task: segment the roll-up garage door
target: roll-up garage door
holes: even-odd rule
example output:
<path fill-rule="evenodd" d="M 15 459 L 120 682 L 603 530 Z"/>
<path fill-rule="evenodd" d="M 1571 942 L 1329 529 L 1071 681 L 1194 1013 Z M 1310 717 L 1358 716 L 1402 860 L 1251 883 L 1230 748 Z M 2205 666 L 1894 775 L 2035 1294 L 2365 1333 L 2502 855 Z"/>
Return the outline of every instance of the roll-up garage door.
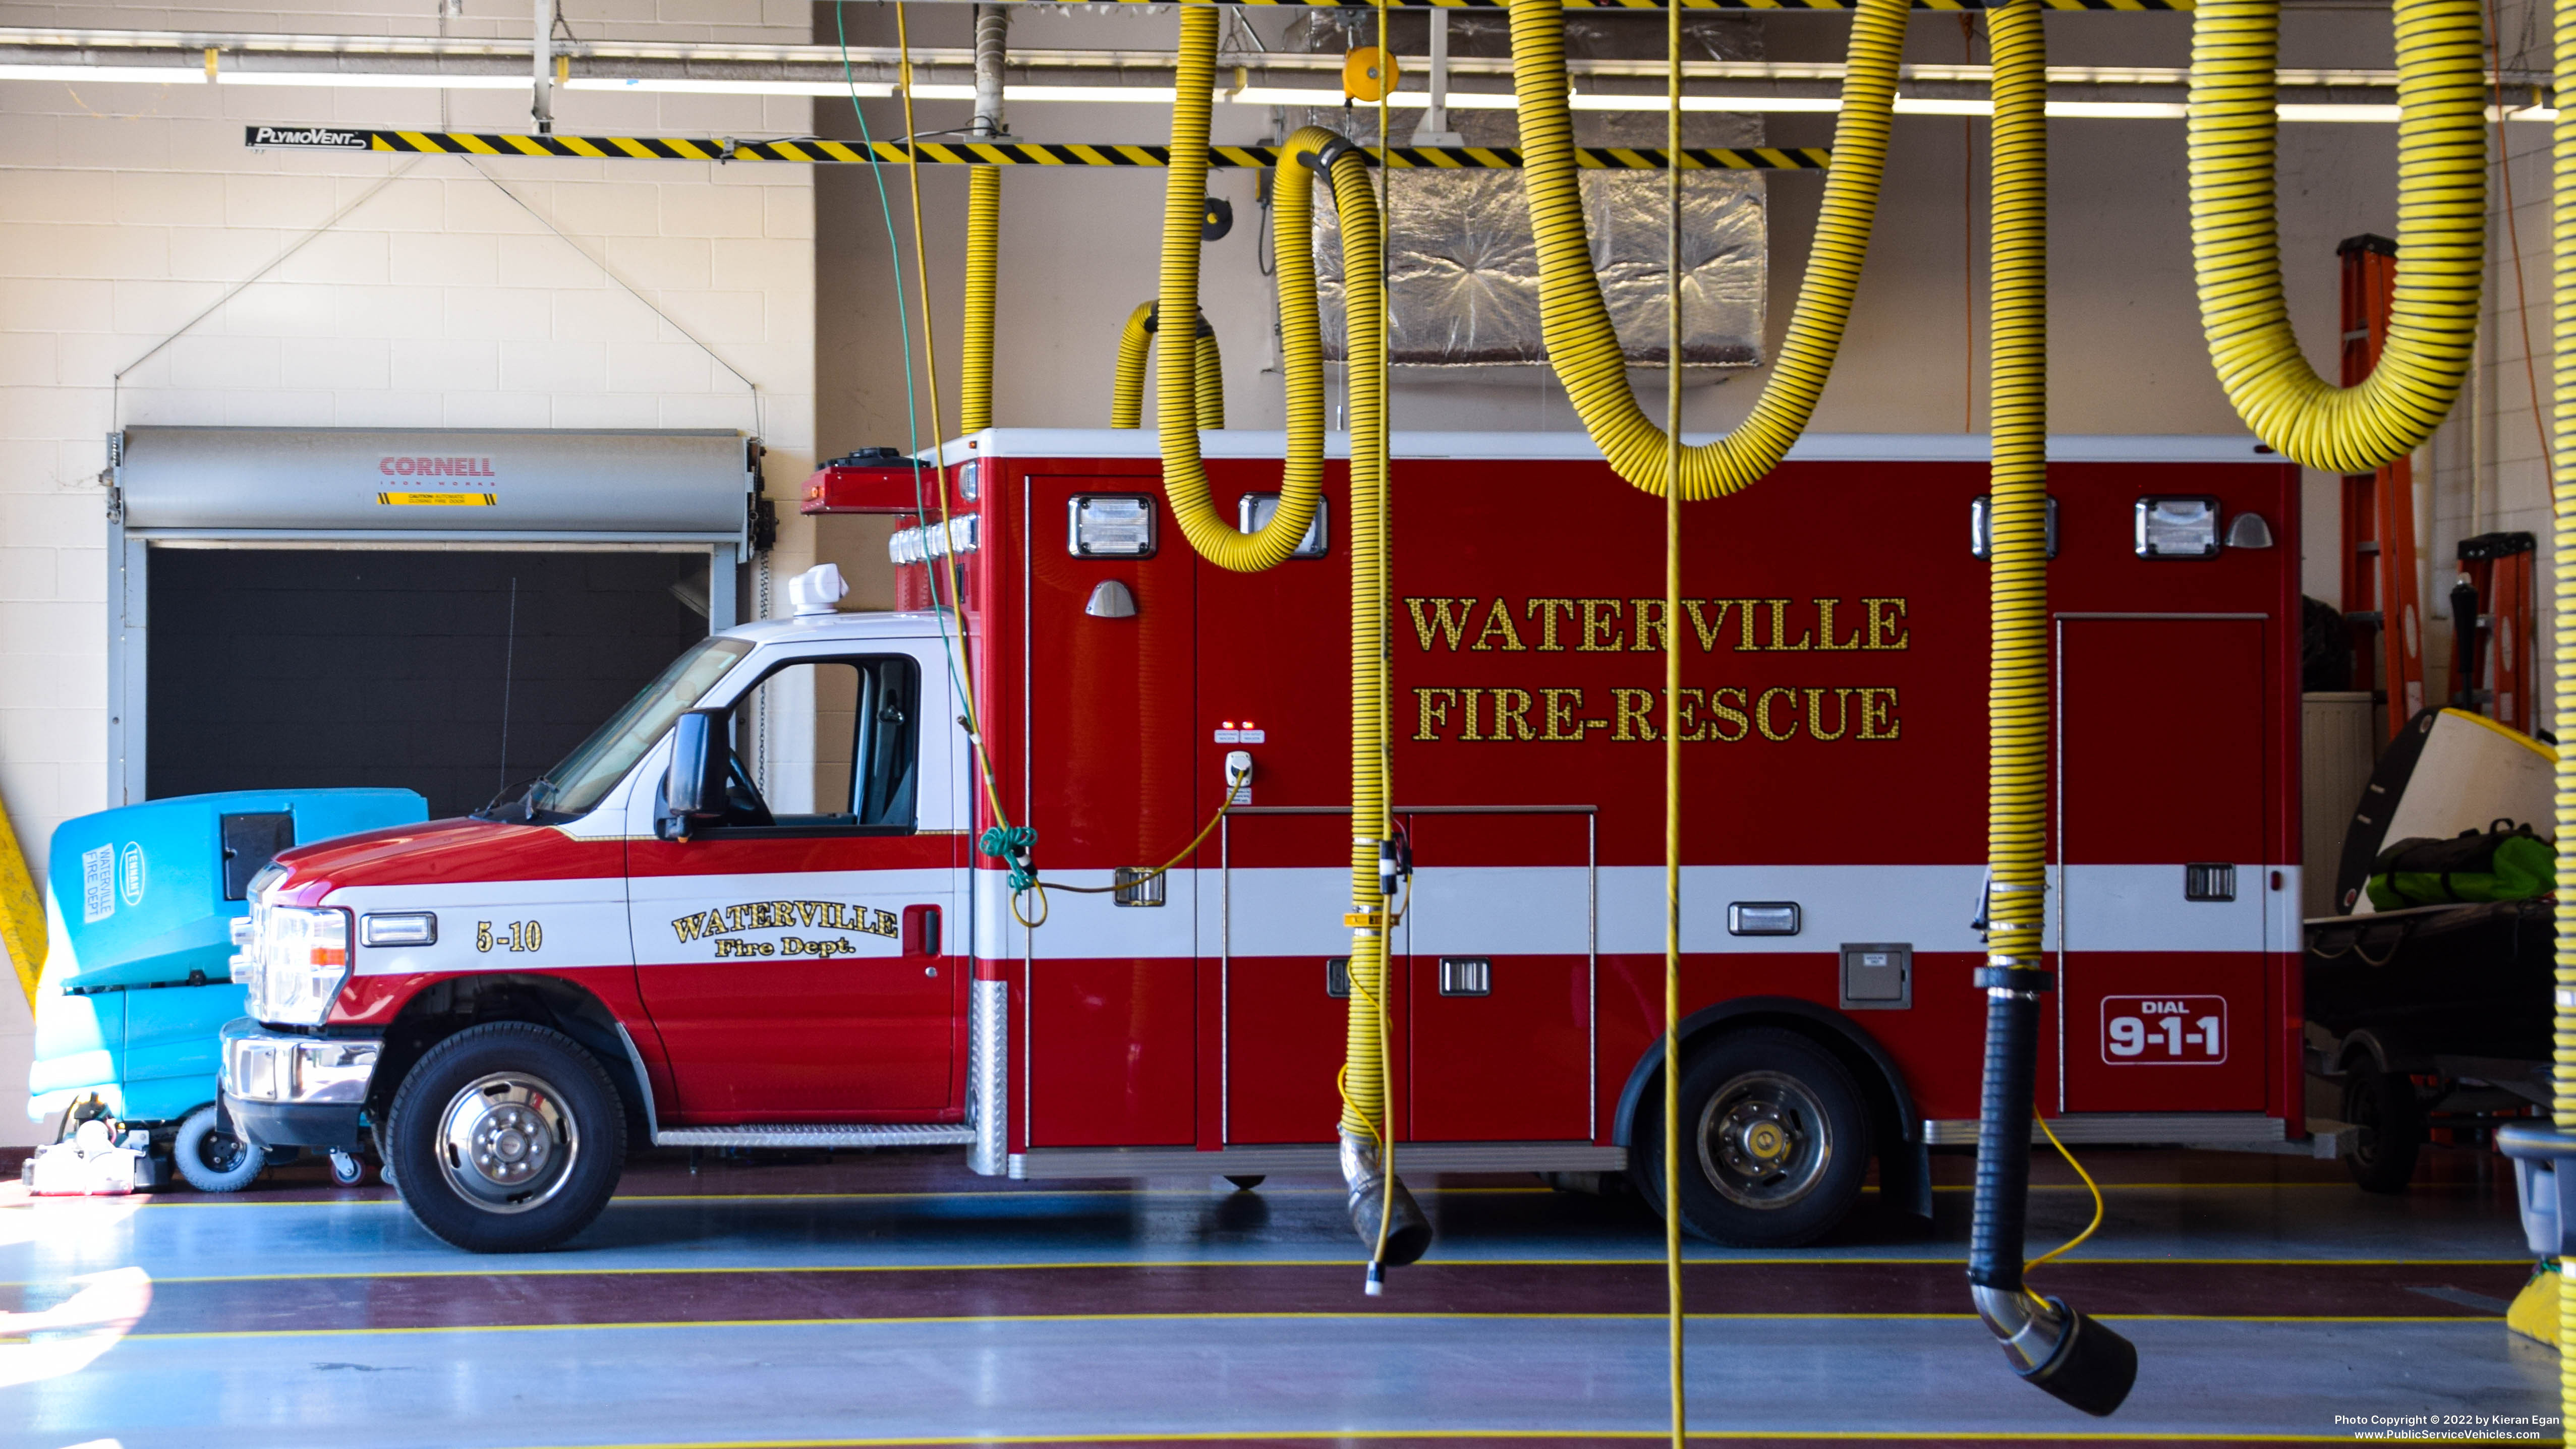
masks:
<path fill-rule="evenodd" d="M 120 803 L 214 790 L 370 785 L 411 788 L 426 796 L 432 816 L 460 814 L 548 768 L 697 636 L 731 624 L 758 454 L 756 442 L 728 432 L 512 432 L 133 428 L 120 441 L 112 551 L 118 609 L 111 621 L 111 793 Z"/>

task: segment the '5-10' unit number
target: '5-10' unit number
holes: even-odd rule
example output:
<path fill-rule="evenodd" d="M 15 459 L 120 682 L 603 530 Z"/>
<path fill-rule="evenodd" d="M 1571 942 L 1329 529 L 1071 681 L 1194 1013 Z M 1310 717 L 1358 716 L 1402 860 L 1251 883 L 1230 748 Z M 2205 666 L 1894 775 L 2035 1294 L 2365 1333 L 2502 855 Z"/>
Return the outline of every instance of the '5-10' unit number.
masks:
<path fill-rule="evenodd" d="M 495 923 L 483 921 L 476 923 L 475 948 L 480 954 L 497 951 L 516 952 L 534 952 L 542 947 L 543 931 L 540 922 L 529 920 L 502 923 L 496 931 Z"/>
<path fill-rule="evenodd" d="M 2213 995 L 2184 996 L 2110 996 L 2102 1000 L 2103 1060 L 2114 1065 L 2151 1063 L 2162 1064 L 2211 1065 L 2226 1061 L 2226 997 Z"/>

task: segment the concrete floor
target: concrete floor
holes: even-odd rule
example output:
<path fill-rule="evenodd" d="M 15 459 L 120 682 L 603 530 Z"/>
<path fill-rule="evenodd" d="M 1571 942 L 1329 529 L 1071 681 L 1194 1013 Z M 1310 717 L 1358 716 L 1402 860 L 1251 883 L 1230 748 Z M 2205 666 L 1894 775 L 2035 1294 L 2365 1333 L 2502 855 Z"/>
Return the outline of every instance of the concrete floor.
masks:
<path fill-rule="evenodd" d="M 1330 1180 L 1275 1179 L 1248 1195 L 1219 1182 L 1029 1185 L 974 1179 L 952 1155 L 888 1155 L 824 1163 L 639 1161 L 603 1219 L 563 1252 L 523 1259 L 469 1257 L 434 1241 L 382 1187 L 337 1191 L 299 1167 L 239 1196 L 32 1201 L 0 1188 L 0 1312 L 55 1311 L 47 1322 L 0 1319 L 0 1446 L 201 1449 L 205 1446 L 488 1446 L 1473 1442 L 1571 1446 L 1658 1437 L 1665 1422 L 1660 1225 L 1633 1201 L 1553 1193 L 1521 1177 L 1416 1179 L 1441 1235 L 1429 1262 L 1394 1273 L 1386 1298 L 1363 1298 L 1358 1254 Z M 2499 1315 L 2527 1274 L 2507 1176 L 2470 1152 L 2434 1152 L 2406 1197 L 2366 1197 L 2331 1164 L 2241 1155 L 2097 1151 L 2087 1156 L 2108 1186 L 2109 1218 L 2092 1242 L 2033 1281 L 2117 1325 L 2141 1350 L 2140 1385 L 2117 1418 L 2095 1422 L 2016 1382 L 1965 1304 L 1966 1157 L 1940 1158 L 1939 1217 L 1929 1230 L 1871 1212 L 1826 1246 L 1787 1255 L 1692 1247 L 1688 1364 L 1693 1424 L 1715 1444 L 1854 1437 L 1909 1443 L 2351 1437 L 2336 1415 L 2555 1415 L 2556 1355 L 2506 1333 Z M 2053 1162 L 2035 1204 L 2033 1240 L 2051 1246 L 2083 1225 L 2090 1200 Z"/>

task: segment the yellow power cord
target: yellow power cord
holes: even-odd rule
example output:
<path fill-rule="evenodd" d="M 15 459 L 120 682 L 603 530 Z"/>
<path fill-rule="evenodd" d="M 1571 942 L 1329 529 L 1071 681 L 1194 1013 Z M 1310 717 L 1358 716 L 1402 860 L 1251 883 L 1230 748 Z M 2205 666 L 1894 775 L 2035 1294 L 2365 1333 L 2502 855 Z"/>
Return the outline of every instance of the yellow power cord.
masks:
<path fill-rule="evenodd" d="M 1679 1078 L 1681 1067 L 1681 833 L 1682 657 L 1678 630 L 1667 629 L 1664 641 L 1666 724 L 1663 755 L 1664 781 L 1665 964 L 1663 1055 L 1663 1210 L 1666 1238 L 1669 1430 L 1673 1449 L 1686 1449 L 1685 1309 L 1681 1244 Z M 1682 393 L 1685 331 L 1682 304 L 1682 6 L 1668 3 L 1666 200 L 1668 208 L 1666 303 L 1666 412 L 1664 436 L 1665 619 L 1682 618 L 1681 545 L 1683 488 Z"/>
<path fill-rule="evenodd" d="M 2204 330 L 2220 382 L 2240 416 L 2265 443 L 2300 464 L 2344 475 L 2366 474 L 2421 445 L 2450 411 L 2474 350 L 2485 253 L 2486 216 L 2483 33 L 2478 0 L 2396 0 L 2395 21 L 2399 103 L 2398 268 L 2385 348 L 2369 378 L 2349 389 L 2320 379 L 2300 352 L 2284 303 L 2275 210 L 2275 94 L 2279 0 L 2201 0 L 2194 15 L 2188 134 L 2193 254 Z"/>
<path fill-rule="evenodd" d="M 2086 1227 L 2072 1239 L 2025 1265 L 2025 1273 L 2069 1253 L 2093 1236 L 2105 1218 L 2105 1202 L 2099 1187 L 2073 1155 L 2055 1135 L 2045 1115 L 2034 1112 L 2033 1117 L 2054 1147 L 2091 1193 L 2094 1210 L 2092 1218 Z M 2036 1304 L 2045 1305 L 2045 1301 L 2025 1286 L 2023 1292 Z"/>
<path fill-rule="evenodd" d="M 2553 208 L 2552 423 L 2553 601 L 2557 620 L 2576 621 L 2576 103 L 2576 26 L 2576 0 L 2556 0 L 2554 7 L 2554 79 L 2562 107 L 2552 129 Z M 2560 1132 L 2576 1132 L 2576 934 L 2561 930 L 2557 943 L 2554 986 L 2552 1122 Z M 2561 749 L 2554 769 L 2559 880 L 2576 880 L 2576 800 L 2576 750 Z M 2556 720 L 2576 720 L 2576 628 L 2560 627 L 2553 645 L 2553 702 Z M 2562 1277 L 2559 1294 L 2562 1414 L 2576 1413 L 2576 1303 Z"/>
<path fill-rule="evenodd" d="M 1141 428 L 1143 387 L 1157 324 L 1157 302 L 1139 303 L 1122 325 L 1114 369 L 1110 427 L 1121 431 Z M 1221 353 L 1214 330 L 1201 318 L 1195 340 L 1194 396 L 1199 429 L 1222 429 L 1225 425 Z"/>
<path fill-rule="evenodd" d="M 1810 418 L 1838 350 L 1867 249 L 1887 150 L 1897 73 L 1908 14 L 1907 0 L 1859 0 L 1849 41 L 1840 113 L 1806 277 L 1772 372 L 1748 417 L 1724 439 L 1681 450 L 1681 489 L 1686 500 L 1737 493 L 1770 472 Z M 1668 444 L 1637 405 L 1627 379 L 1625 358 L 1604 304 L 1588 247 L 1568 97 L 1561 0 L 1512 0 L 1510 22 L 1523 174 L 1539 261 L 1542 333 L 1548 356 L 1593 441 L 1620 477 L 1649 494 L 1664 491 Z"/>

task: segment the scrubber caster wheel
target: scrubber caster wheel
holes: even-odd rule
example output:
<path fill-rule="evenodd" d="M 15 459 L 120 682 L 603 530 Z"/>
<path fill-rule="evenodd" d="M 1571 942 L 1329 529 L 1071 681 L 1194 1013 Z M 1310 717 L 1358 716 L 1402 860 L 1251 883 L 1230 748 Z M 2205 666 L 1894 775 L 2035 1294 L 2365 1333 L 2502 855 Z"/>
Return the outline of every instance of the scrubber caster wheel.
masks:
<path fill-rule="evenodd" d="M 1259 1174 L 1245 1175 L 1230 1175 L 1225 1175 L 1225 1179 L 1240 1191 L 1249 1192 L 1259 1187 L 1266 1179 L 1266 1175 Z"/>
<path fill-rule="evenodd" d="M 353 1187 L 361 1184 L 365 1175 L 365 1164 L 351 1152 L 336 1148 L 329 1151 L 330 1177 L 335 1184 L 342 1187 Z"/>
<path fill-rule="evenodd" d="M 173 1157 L 179 1174 L 196 1190 L 212 1193 L 237 1192 L 252 1184 L 266 1164 L 266 1153 L 218 1125 L 218 1109 L 212 1104 L 198 1108 L 183 1120 L 173 1141 Z"/>

